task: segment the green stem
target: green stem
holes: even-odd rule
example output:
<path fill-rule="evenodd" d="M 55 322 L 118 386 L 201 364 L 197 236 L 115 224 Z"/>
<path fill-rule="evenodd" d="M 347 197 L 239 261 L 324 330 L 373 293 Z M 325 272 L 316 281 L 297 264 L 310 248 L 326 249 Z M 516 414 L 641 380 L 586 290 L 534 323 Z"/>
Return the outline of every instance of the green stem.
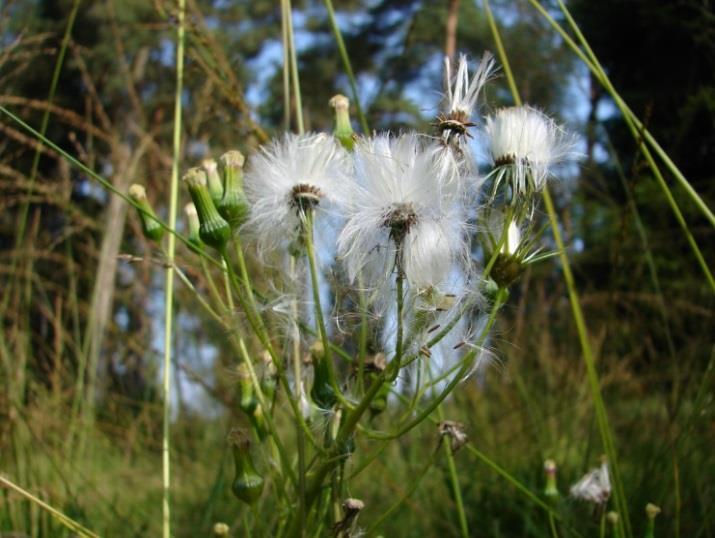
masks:
<path fill-rule="evenodd" d="M 304 134 L 304 127 L 302 107 L 302 101 L 297 60 L 297 53 L 295 47 L 295 43 L 293 30 L 291 0 L 282 0 L 282 12 L 286 22 L 286 30 L 290 53 L 290 69 L 296 103 L 296 115 L 298 134 Z"/>
<path fill-rule="evenodd" d="M 167 250 L 167 263 L 165 287 L 165 318 L 164 339 L 163 384 L 162 473 L 162 534 L 164 538 L 170 538 L 171 533 L 170 487 L 171 483 L 170 466 L 171 375 L 171 350 L 173 331 L 173 323 L 174 257 L 176 245 L 176 239 L 175 235 L 169 235 Z M 176 54 L 176 80 L 173 135 L 173 151 L 168 224 L 172 230 L 176 227 L 178 191 L 179 162 L 181 149 L 181 133 L 182 115 L 181 100 L 183 89 L 184 46 L 185 28 L 184 30 L 185 0 L 179 0 Z"/>
<path fill-rule="evenodd" d="M 392 375 L 387 378 L 387 382 L 393 383 L 399 374 L 403 354 L 404 340 L 404 285 L 405 276 L 402 267 L 402 249 L 399 245 L 397 252 L 396 297 L 397 310 L 396 315 L 397 330 L 395 348 L 395 355 L 392 360 L 393 367 Z"/>
<path fill-rule="evenodd" d="M 305 219 L 305 237 L 306 255 L 308 259 L 314 309 L 318 331 L 323 347 L 323 357 L 328 369 L 328 376 L 330 384 L 336 396 L 341 403 L 349 409 L 353 405 L 345 399 L 340 390 L 336 377 L 333 361 L 332 348 L 329 341 L 320 299 L 320 291 L 317 267 L 317 262 L 313 239 L 314 219 L 314 212 L 311 208 L 304 213 Z"/>

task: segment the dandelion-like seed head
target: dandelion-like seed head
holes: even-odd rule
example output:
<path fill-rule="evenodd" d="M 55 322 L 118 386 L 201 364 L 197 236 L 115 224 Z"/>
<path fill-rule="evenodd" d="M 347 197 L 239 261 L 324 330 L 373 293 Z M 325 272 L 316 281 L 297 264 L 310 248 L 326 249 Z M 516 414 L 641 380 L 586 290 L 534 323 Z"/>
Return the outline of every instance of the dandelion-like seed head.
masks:
<path fill-rule="evenodd" d="M 281 138 L 275 140 L 250 159 L 249 166 L 244 178 L 244 190 L 251 209 L 246 228 L 253 232 L 261 246 L 270 249 L 289 244 L 301 229 L 304 214 L 319 207 L 322 211 L 337 214 L 344 201 L 346 186 L 348 182 L 348 156 L 333 137 L 323 134 L 311 134 L 297 135 L 287 134 Z"/>
<path fill-rule="evenodd" d="M 345 263 L 349 277 L 352 281 L 363 270 L 365 285 L 379 287 L 395 269 L 402 271 L 408 282 L 415 288 L 420 289 L 435 285 L 445 279 L 458 261 L 466 258 L 465 225 L 461 203 L 457 167 L 449 165 L 450 161 L 442 158 L 442 147 L 413 133 L 396 136 L 382 135 L 358 141 L 354 149 L 355 169 L 355 181 L 351 184 L 346 209 L 348 220 L 338 239 L 339 254 Z"/>
<path fill-rule="evenodd" d="M 468 129 L 478 125 L 470 120 L 474 113 L 479 96 L 484 86 L 493 75 L 495 68 L 495 63 L 491 53 L 485 52 L 474 75 L 470 81 L 469 74 L 468 61 L 466 55 L 460 55 L 454 75 L 451 58 L 445 57 L 444 63 L 445 83 L 445 96 L 443 110 L 438 117 L 436 125 L 443 139 L 448 142 L 469 136 Z"/>
<path fill-rule="evenodd" d="M 570 155 L 573 147 L 573 138 L 559 125 L 543 113 L 529 106 L 520 106 L 501 109 L 487 119 L 485 128 L 489 141 L 490 152 L 495 169 L 495 188 L 504 180 L 511 185 L 512 197 L 524 196 L 542 189 L 547 179 L 552 173 L 552 167 Z"/>

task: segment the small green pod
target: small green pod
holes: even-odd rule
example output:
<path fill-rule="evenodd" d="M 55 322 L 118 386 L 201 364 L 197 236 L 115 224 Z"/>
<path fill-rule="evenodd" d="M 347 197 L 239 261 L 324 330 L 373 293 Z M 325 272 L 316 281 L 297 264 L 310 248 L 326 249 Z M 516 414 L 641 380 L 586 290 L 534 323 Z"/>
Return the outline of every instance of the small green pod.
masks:
<path fill-rule="evenodd" d="M 132 184 L 129 189 L 128 194 L 133 201 L 138 204 L 141 209 L 136 209 L 141 221 L 143 235 L 149 240 L 159 242 L 162 238 L 164 233 L 164 229 L 160 224 L 152 207 L 147 198 L 145 187 L 139 184 Z"/>
<path fill-rule="evenodd" d="M 243 189 L 243 166 L 245 159 L 241 152 L 235 150 L 226 152 L 220 159 L 221 170 L 223 177 L 223 195 L 217 206 L 219 213 L 228 221 L 232 228 L 237 228 L 244 223 L 248 215 L 249 207 Z"/>
<path fill-rule="evenodd" d="M 201 166 L 206 174 L 208 190 L 212 200 L 215 206 L 218 207 L 224 193 L 223 183 L 220 176 L 217 162 L 213 159 L 204 159 Z"/>
<path fill-rule="evenodd" d="M 322 344 L 316 342 L 311 348 L 311 353 L 313 365 L 313 384 L 310 393 L 311 398 L 316 405 L 322 409 L 331 409 L 337 401 L 336 395 L 330 382 L 329 373 L 329 368 Z"/>
<path fill-rule="evenodd" d="M 183 179 L 187 185 L 192 199 L 197 211 L 200 223 L 199 236 L 204 243 L 219 250 L 223 250 L 231 235 L 231 229 L 228 223 L 219 214 L 211 198 L 207 185 L 207 178 L 206 173 L 203 169 L 194 167 L 188 170 Z"/>
<path fill-rule="evenodd" d="M 355 143 L 355 135 L 352 128 L 349 113 L 349 99 L 343 95 L 338 94 L 330 98 L 329 105 L 335 109 L 335 126 L 333 134 L 336 138 L 347 151 L 352 151 Z"/>
<path fill-rule="evenodd" d="M 250 440 L 246 431 L 241 429 L 236 429 L 231 432 L 229 439 L 232 444 L 235 466 L 235 477 L 232 483 L 231 489 L 235 496 L 240 500 L 248 504 L 253 504 L 260 498 L 264 485 L 264 479 L 257 471 L 250 455 Z"/>

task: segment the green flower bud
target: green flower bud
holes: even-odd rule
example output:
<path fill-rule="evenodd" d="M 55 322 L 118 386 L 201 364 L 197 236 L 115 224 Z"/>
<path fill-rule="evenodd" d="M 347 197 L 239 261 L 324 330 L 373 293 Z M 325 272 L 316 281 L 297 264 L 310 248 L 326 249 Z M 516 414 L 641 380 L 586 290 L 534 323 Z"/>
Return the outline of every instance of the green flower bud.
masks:
<path fill-rule="evenodd" d="M 233 228 L 237 228 L 245 221 L 248 214 L 248 205 L 243 190 L 243 166 L 245 159 L 243 155 L 237 150 L 233 150 L 225 153 L 220 159 L 224 181 L 223 197 L 217 205 L 218 211 L 230 224 Z"/>
<path fill-rule="evenodd" d="M 133 201 L 138 204 L 141 209 L 137 211 L 141 221 L 143 234 L 148 239 L 154 241 L 160 241 L 164 233 L 164 229 L 157 220 L 156 215 L 147 198 L 145 188 L 139 184 L 132 184 L 129 189 L 128 194 Z"/>
<path fill-rule="evenodd" d="M 194 204 L 191 202 L 184 206 L 184 213 L 187 223 L 189 233 L 188 238 L 190 244 L 194 250 L 199 251 L 203 248 L 203 244 L 200 238 L 200 223 L 198 213 Z"/>
<path fill-rule="evenodd" d="M 355 136 L 351 124 L 349 113 L 349 99 L 339 93 L 330 99 L 329 105 L 335 109 L 336 119 L 335 128 L 333 134 L 347 151 L 352 151 L 355 143 Z"/>
<path fill-rule="evenodd" d="M 524 266 L 518 258 L 510 254 L 499 253 L 493 265 L 490 276 L 500 288 L 507 288 L 520 277 L 524 270 Z"/>
<path fill-rule="evenodd" d="M 240 409 L 250 417 L 258 404 L 249 372 L 245 363 L 241 363 L 238 367 L 238 372 L 240 395 Z"/>
<path fill-rule="evenodd" d="M 223 196 L 224 192 L 223 183 L 220 176 L 217 163 L 214 159 L 205 159 L 202 163 L 202 167 L 206 174 L 208 189 L 212 200 L 215 206 L 218 206 Z"/>
<path fill-rule="evenodd" d="M 232 444 L 235 466 L 235 476 L 232 486 L 232 491 L 238 499 L 248 504 L 253 504 L 260 496 L 263 490 L 264 480 L 258 473 L 252 460 L 250 453 L 250 440 L 246 431 L 241 429 L 234 429 L 229 436 L 229 440 Z"/>
<path fill-rule="evenodd" d="M 224 248 L 231 235 L 231 230 L 229 225 L 220 215 L 216 209 L 210 195 L 207 185 L 207 179 L 206 172 L 199 168 L 192 168 L 187 171 L 183 178 L 187 185 L 198 214 L 200 223 L 199 235 L 202 241 L 208 245 L 220 250 Z"/>
<path fill-rule="evenodd" d="M 657 506 L 651 503 L 648 503 L 645 508 L 646 515 L 648 520 L 647 525 L 645 536 L 647 538 L 654 538 L 654 534 L 655 520 L 658 515 L 661 511 L 660 507 Z"/>
<path fill-rule="evenodd" d="M 546 486 L 544 492 L 544 496 L 551 498 L 555 498 L 559 496 L 559 494 L 556 482 L 556 471 L 557 469 L 556 464 L 552 459 L 547 459 L 544 463 L 544 470 L 546 478 Z"/>
<path fill-rule="evenodd" d="M 269 431 L 265 418 L 262 406 L 258 402 L 251 415 L 249 417 L 250 422 L 254 429 L 257 436 L 260 441 L 264 441 L 267 436 Z"/>
<path fill-rule="evenodd" d="M 329 379 L 329 368 L 322 343 L 316 342 L 311 347 L 311 354 L 313 365 L 314 379 L 310 394 L 313 401 L 320 409 L 331 409 L 337 401 L 335 393 Z"/>
<path fill-rule="evenodd" d="M 386 409 L 387 405 L 387 399 L 389 395 L 391 388 L 390 383 L 384 383 L 382 387 L 379 390 L 375 397 L 369 405 L 369 408 L 371 415 L 373 418 L 380 414 Z M 378 376 L 374 376 L 375 378 Z"/>

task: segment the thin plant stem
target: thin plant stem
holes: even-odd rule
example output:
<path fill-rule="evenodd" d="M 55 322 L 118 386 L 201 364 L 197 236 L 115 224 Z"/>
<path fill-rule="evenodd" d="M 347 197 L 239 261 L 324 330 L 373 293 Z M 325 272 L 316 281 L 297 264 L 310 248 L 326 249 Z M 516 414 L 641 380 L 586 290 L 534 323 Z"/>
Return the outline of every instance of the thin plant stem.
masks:
<path fill-rule="evenodd" d="M 542 194 L 558 251 L 568 292 L 582 352 L 582 357 L 586 367 L 588 381 L 602 443 L 607 455 L 612 472 L 616 505 L 621 516 L 619 520 L 624 527 L 629 529 L 627 535 L 630 536 L 630 525 L 622 522 L 628 521 L 628 509 L 620 474 L 615 447 L 600 388 L 600 383 L 577 290 L 561 234 L 555 209 L 548 189 L 545 185 Z M 498 28 L 489 9 L 489 0 L 483 0 L 486 12 L 495 41 L 501 41 Z M 503 47 L 499 51 L 502 66 L 507 76 L 513 78 L 508 58 Z M 515 104 L 522 105 L 520 96 L 515 85 L 512 89 Z"/>
<path fill-rule="evenodd" d="M 353 101 L 355 104 L 360 125 L 365 135 L 369 134 L 369 128 L 368 123 L 360 102 L 356 81 L 342 35 L 341 31 L 337 22 L 334 9 L 332 4 L 332 0 L 323 0 L 328 12 L 329 20 L 333 32 L 335 37 L 341 59 L 350 85 Z"/>
<path fill-rule="evenodd" d="M 294 94 L 295 98 L 297 127 L 298 133 L 303 135 L 304 131 L 304 127 L 302 107 L 302 101 L 297 60 L 297 52 L 295 48 L 295 43 L 293 29 L 291 0 L 282 0 L 283 13 L 286 23 L 287 40 L 289 45 L 290 68 Z"/>
<path fill-rule="evenodd" d="M 266 329 L 257 311 L 251 308 L 251 307 L 242 296 L 242 287 L 232 267 L 226 248 L 221 254 L 226 261 L 228 270 L 229 280 L 235 292 L 240 305 L 245 314 L 251 329 L 258 338 L 260 342 L 269 355 L 277 371 L 279 383 L 286 392 L 288 401 L 294 416 L 305 433 L 307 438 L 314 447 L 319 447 L 304 420 L 297 401 L 292 395 L 290 389 L 286 376 L 284 365 L 282 361 L 275 351 L 272 345 Z"/>
<path fill-rule="evenodd" d="M 305 230 L 304 230 L 306 253 L 308 259 L 314 309 L 318 331 L 323 346 L 324 360 L 328 368 L 328 373 L 329 381 L 338 400 L 347 407 L 352 407 L 352 404 L 345 399 L 340 390 L 337 380 L 333 362 L 332 349 L 329 341 L 320 299 L 320 285 L 318 277 L 316 255 L 313 237 L 314 221 L 314 211 L 310 209 L 304 213 Z"/>
<path fill-rule="evenodd" d="M 404 282 L 405 278 L 402 266 L 402 248 L 400 245 L 397 250 L 397 255 L 396 294 L 396 319 L 397 329 L 395 347 L 395 354 L 392 361 L 394 363 L 392 375 L 386 380 L 391 383 L 396 379 L 399 374 L 403 354 L 404 340 Z"/>
<path fill-rule="evenodd" d="M 302 381 L 300 346 L 300 330 L 298 324 L 298 301 L 297 296 L 292 298 L 290 306 L 292 321 L 291 341 L 292 347 L 292 358 L 295 390 L 298 401 L 302 403 L 304 396 L 304 389 Z M 296 424 L 296 437 L 298 448 L 298 491 L 299 495 L 298 504 L 298 511 L 301 528 L 305 529 L 305 507 L 304 503 L 306 482 L 305 473 L 305 438 L 299 425 Z M 296 258 L 291 256 L 289 262 L 289 278 L 291 282 L 297 282 Z"/>
<path fill-rule="evenodd" d="M 454 446 L 452 438 L 448 437 L 447 442 L 442 436 L 442 444 L 448 466 L 449 475 L 452 486 L 461 532 L 463 538 L 469 538 L 470 535 L 459 480 L 454 457 Z M 444 420 L 441 404 L 436 410 L 440 421 Z"/>
<path fill-rule="evenodd" d="M 162 538 L 171 538 L 171 518 L 170 495 L 171 480 L 170 467 L 170 431 L 171 409 L 171 359 L 174 311 L 173 304 L 174 280 L 174 258 L 176 246 L 176 238 L 173 234 L 168 236 L 167 255 L 167 264 L 165 286 L 165 317 L 164 340 L 163 375 L 162 391 L 163 402 L 162 455 Z M 175 229 L 177 217 L 179 166 L 181 147 L 182 106 L 181 101 L 183 90 L 184 47 L 185 30 L 184 26 L 185 8 L 185 0 L 179 0 L 176 52 L 176 80 L 173 137 L 173 153 L 169 205 L 169 215 L 168 224 L 171 229 Z"/>
<path fill-rule="evenodd" d="M 452 447 L 452 443 L 450 438 L 449 442 L 443 442 L 443 448 L 447 461 L 450 479 L 452 486 L 461 531 L 463 538 L 469 538 L 469 533 L 465 510 L 455 462 Z"/>
<path fill-rule="evenodd" d="M 263 409 L 268 409 L 268 403 L 264 395 L 243 338 L 239 335 L 235 336 L 242 357 L 247 367 L 258 400 Z M 287 452 L 280 439 L 274 422 L 270 413 L 265 413 L 264 417 L 275 443 L 281 459 L 283 472 L 287 473 L 292 483 L 296 485 L 296 478 L 293 473 L 287 454 Z"/>
<path fill-rule="evenodd" d="M 8 479 L 0 475 L 0 484 L 4 487 L 8 488 L 12 490 L 28 500 L 36 506 L 49 513 L 63 525 L 72 531 L 78 533 L 81 537 L 95 538 L 99 538 L 99 535 L 93 532 L 74 520 L 40 499 L 34 495 Z"/>

